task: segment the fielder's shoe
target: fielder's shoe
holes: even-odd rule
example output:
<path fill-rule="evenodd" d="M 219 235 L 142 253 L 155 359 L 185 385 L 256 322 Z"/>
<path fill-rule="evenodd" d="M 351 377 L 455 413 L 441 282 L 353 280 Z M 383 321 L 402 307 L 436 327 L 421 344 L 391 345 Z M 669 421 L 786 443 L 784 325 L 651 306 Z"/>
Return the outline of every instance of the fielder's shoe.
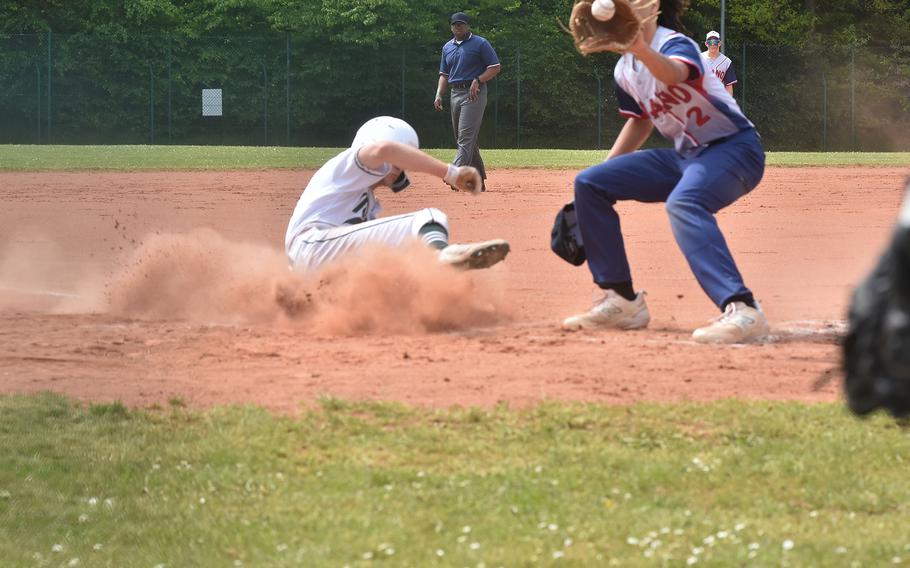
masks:
<path fill-rule="evenodd" d="M 608 289 L 600 300 L 586 313 L 566 318 L 561 326 L 568 330 L 606 328 L 629 330 L 638 329 L 646 327 L 650 320 L 650 314 L 644 299 L 645 293 L 640 291 L 632 301 L 627 300 L 611 289 Z"/>
<path fill-rule="evenodd" d="M 713 321 L 711 325 L 697 329 L 693 333 L 693 339 L 698 342 L 705 343 L 742 343 L 759 340 L 768 335 L 769 327 L 763 312 L 758 309 L 750 307 L 742 302 L 732 302 L 726 306 L 724 313 Z"/>
<path fill-rule="evenodd" d="M 503 238 L 480 242 L 464 244 L 450 244 L 439 252 L 439 261 L 457 268 L 470 269 L 479 269 L 488 268 L 503 260 L 510 251 L 509 245 Z"/>

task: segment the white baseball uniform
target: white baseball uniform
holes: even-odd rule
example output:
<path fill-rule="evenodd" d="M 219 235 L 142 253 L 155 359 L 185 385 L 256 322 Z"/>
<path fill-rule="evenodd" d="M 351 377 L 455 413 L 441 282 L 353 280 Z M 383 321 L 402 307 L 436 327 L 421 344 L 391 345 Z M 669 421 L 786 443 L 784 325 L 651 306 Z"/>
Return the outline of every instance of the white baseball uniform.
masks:
<path fill-rule="evenodd" d="M 738 82 L 731 59 L 719 52 L 716 58 L 710 59 L 708 50 L 701 53 L 703 60 L 706 65 L 721 81 L 726 86 L 730 86 Z"/>
<path fill-rule="evenodd" d="M 349 148 L 328 161 L 314 174 L 297 203 L 286 233 L 285 242 L 286 251 L 293 267 L 297 269 L 315 269 L 366 243 L 378 243 L 397 247 L 411 239 L 418 238 L 419 230 L 429 223 L 435 223 L 448 230 L 448 218 L 439 209 L 431 208 L 392 217 L 376 218 L 382 208 L 373 191 L 374 186 L 392 171 L 392 165 L 384 164 L 380 169 L 371 169 L 364 166 L 357 158 L 358 148 Z"/>

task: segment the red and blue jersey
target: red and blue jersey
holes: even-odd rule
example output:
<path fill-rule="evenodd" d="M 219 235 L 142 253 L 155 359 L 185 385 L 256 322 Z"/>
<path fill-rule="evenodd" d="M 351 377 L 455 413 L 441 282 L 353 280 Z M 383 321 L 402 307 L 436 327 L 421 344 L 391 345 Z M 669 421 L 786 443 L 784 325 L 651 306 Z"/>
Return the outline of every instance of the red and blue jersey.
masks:
<path fill-rule="evenodd" d="M 689 80 L 668 86 L 656 79 L 647 67 L 630 53 L 623 55 L 615 66 L 614 75 L 619 111 L 622 116 L 649 119 L 663 136 L 673 141 L 676 151 L 686 157 L 695 156 L 711 143 L 754 127 L 714 73 L 706 73 L 698 46 L 692 39 L 670 29 L 658 26 L 650 47 L 665 56 L 685 63 L 690 69 Z"/>

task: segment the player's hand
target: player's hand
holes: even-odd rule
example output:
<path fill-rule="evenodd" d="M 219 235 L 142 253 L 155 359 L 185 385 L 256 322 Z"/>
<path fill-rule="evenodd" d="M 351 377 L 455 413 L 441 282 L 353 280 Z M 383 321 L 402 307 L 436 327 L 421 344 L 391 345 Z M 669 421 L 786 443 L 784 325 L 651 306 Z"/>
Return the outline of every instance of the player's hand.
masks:
<path fill-rule="evenodd" d="M 477 169 L 470 166 L 457 166 L 449 164 L 446 176 L 442 179 L 455 189 L 468 191 L 474 194 L 481 192 L 483 181 Z"/>
<path fill-rule="evenodd" d="M 436 96 L 435 100 L 434 101 L 434 108 L 438 111 L 442 111 L 443 109 L 443 104 L 442 99 L 440 96 Z"/>
<path fill-rule="evenodd" d="M 479 93 L 480 87 L 480 83 L 478 79 L 474 79 L 471 84 L 469 91 L 469 101 L 474 101 L 477 97 Z"/>
<path fill-rule="evenodd" d="M 628 52 L 634 54 L 632 55 L 638 56 L 642 53 L 648 48 L 649 48 L 649 44 L 645 41 L 643 32 L 640 29 L 637 35 L 629 46 L 627 50 Z"/>

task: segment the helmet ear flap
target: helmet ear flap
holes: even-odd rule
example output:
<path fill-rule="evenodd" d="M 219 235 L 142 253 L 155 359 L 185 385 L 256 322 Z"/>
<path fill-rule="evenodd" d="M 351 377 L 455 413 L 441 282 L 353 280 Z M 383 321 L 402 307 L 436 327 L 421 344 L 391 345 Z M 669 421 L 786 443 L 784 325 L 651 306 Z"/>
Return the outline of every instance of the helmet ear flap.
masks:
<path fill-rule="evenodd" d="M 400 175 L 396 179 L 391 186 L 391 189 L 396 193 L 402 191 L 407 188 L 410 184 L 409 179 L 404 171 L 401 171 Z"/>

